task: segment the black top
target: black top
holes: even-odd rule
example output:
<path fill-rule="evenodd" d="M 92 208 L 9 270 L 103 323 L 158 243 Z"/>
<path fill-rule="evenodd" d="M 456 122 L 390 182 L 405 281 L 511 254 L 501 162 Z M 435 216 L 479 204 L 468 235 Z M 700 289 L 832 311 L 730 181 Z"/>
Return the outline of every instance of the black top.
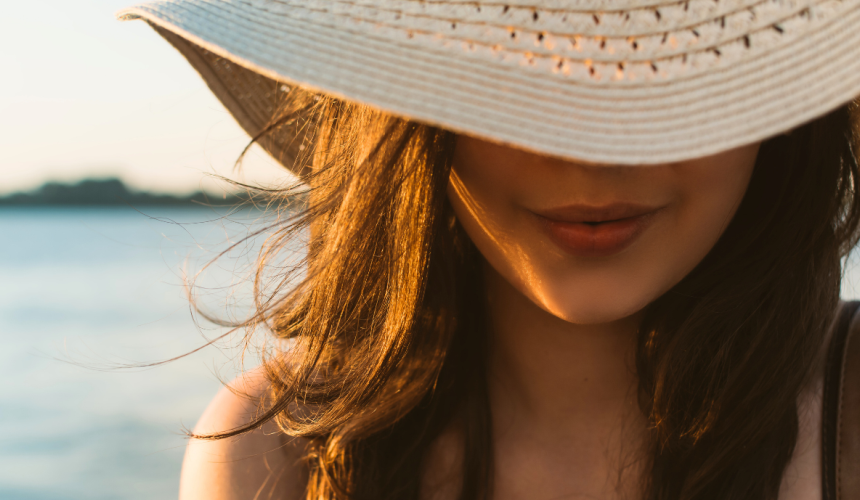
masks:
<path fill-rule="evenodd" d="M 822 424 L 822 500 L 837 500 L 837 470 L 836 463 L 837 457 L 838 423 L 842 391 L 842 380 L 844 353 L 852 318 L 860 305 L 860 301 L 844 302 L 838 311 L 827 356 L 825 372 Z"/>

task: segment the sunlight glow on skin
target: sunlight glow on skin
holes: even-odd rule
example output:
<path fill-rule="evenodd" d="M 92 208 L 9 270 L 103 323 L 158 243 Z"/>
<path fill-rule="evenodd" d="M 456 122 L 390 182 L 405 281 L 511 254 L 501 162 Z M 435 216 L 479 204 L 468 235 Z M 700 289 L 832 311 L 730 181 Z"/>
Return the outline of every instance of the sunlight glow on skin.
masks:
<path fill-rule="evenodd" d="M 487 207 L 483 206 L 474 198 L 458 175 L 456 171 L 452 169 L 449 180 L 449 198 L 454 206 L 458 218 L 461 222 L 466 218 L 472 224 L 472 230 L 467 232 L 472 240 L 487 240 L 486 246 L 493 248 L 504 254 L 504 261 L 518 263 L 512 270 L 515 274 L 512 281 L 521 284 L 517 287 L 520 291 L 524 288 L 531 291 L 535 294 L 535 302 L 539 304 L 548 303 L 550 298 L 543 296 L 540 278 L 530 259 L 526 249 L 521 246 L 517 240 L 516 234 L 506 232 L 504 226 L 494 226 L 494 219 L 487 211 Z"/>
<path fill-rule="evenodd" d="M 461 135 L 457 143 L 448 192 L 455 214 L 488 263 L 516 289 L 545 311 L 570 323 L 583 324 L 607 323 L 633 315 L 674 286 L 700 262 L 720 237 L 734 214 L 747 188 L 759 147 L 757 143 L 706 157 L 677 163 L 651 166 L 592 165 L 548 157 Z M 565 252 L 548 237 L 532 212 L 576 204 L 599 206 L 620 202 L 660 207 L 651 224 L 629 247 L 609 257 L 578 257 Z"/>

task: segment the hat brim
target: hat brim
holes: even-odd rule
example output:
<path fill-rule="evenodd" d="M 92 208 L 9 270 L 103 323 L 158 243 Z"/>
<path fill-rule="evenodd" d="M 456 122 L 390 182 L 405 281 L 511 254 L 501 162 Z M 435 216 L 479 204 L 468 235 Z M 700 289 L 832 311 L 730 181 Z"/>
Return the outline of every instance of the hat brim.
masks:
<path fill-rule="evenodd" d="M 121 11 L 122 19 L 144 18 L 181 51 L 251 136 L 259 132 L 271 118 L 278 98 L 279 82 L 306 86 L 344 99 L 365 103 L 402 117 L 543 154 L 598 163 L 640 165 L 675 162 L 713 154 L 771 137 L 818 117 L 860 96 L 860 1 L 844 0 L 849 7 L 805 36 L 737 62 L 691 76 L 649 85 L 597 86 L 452 56 L 442 49 L 394 42 L 384 37 L 327 25 L 324 18 L 310 19 L 260 8 L 255 2 L 199 1 L 156 2 Z M 266 148 L 287 166 L 296 152 L 269 142 Z"/>

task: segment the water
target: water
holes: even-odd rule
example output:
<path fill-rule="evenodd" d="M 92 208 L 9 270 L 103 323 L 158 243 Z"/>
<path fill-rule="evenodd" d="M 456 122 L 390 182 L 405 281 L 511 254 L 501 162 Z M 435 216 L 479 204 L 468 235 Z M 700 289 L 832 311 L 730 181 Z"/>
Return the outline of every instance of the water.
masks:
<path fill-rule="evenodd" d="M 112 209 L 0 209 L 0 430 L 0 498 L 7 500 L 144 499 L 176 497 L 184 445 L 183 426 L 191 427 L 220 386 L 216 371 L 229 380 L 236 371 L 235 350 L 210 348 L 181 360 L 147 370 L 94 370 L 117 364 L 163 360 L 184 353 L 205 342 L 191 316 L 182 285 L 182 267 L 198 268 L 213 257 L 212 250 L 222 248 L 227 236 L 245 234 L 244 226 L 215 220 L 218 215 L 207 209 L 142 209 L 147 215 L 191 224 L 181 226 L 152 219 L 130 208 Z M 211 271 L 206 285 L 230 283 L 238 257 Z M 217 289 L 203 299 L 215 310 L 223 309 L 223 290 Z M 201 332 L 210 337 L 220 331 L 209 327 Z M 235 218 L 247 221 L 248 213 Z"/>
<path fill-rule="evenodd" d="M 185 439 L 181 434 L 183 426 L 192 426 L 220 385 L 214 373 L 219 370 L 227 380 L 236 372 L 235 351 L 211 348 L 161 367 L 142 371 L 92 370 L 110 363 L 124 364 L 166 359 L 191 350 L 205 340 L 192 320 L 182 286 L 182 266 L 194 269 L 209 261 L 228 238 L 240 236 L 248 230 L 241 224 L 255 214 L 240 214 L 232 224 L 217 220 L 218 215 L 207 209 L 143 209 L 147 216 L 129 208 L 112 209 L 0 209 L 0 413 L 0 498 L 7 500 L 147 499 L 176 497 Z M 205 286 L 230 284 L 251 245 L 213 269 Z M 860 268 L 852 263 L 843 286 L 845 298 L 860 297 Z M 212 310 L 224 309 L 224 289 L 212 287 L 212 293 L 202 298 Z M 211 337 L 220 331 L 209 328 L 202 332 Z M 180 227 L 167 221 L 187 223 Z M 54 358 L 75 361 L 72 365 Z"/>

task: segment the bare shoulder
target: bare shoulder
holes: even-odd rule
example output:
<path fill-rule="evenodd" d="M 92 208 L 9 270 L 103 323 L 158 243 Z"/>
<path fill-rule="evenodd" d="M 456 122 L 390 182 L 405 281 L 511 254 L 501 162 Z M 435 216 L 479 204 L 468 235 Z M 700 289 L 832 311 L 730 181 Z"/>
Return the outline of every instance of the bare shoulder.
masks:
<path fill-rule="evenodd" d="M 822 423 L 824 386 L 823 373 L 810 386 L 803 391 L 798 400 L 799 429 L 797 443 L 791 460 L 784 473 L 779 496 L 779 500 L 822 500 L 822 474 L 821 470 L 822 456 L 822 439 L 821 435 Z"/>
<path fill-rule="evenodd" d="M 191 440 L 188 445 L 182 467 L 179 500 L 251 500 L 275 498 L 290 500 L 303 499 L 307 476 L 301 460 L 305 444 L 300 440 L 283 435 L 272 422 L 261 428 L 240 436 L 211 441 Z M 256 407 L 253 397 L 264 394 L 267 387 L 267 382 L 261 370 L 253 370 L 231 382 L 230 388 L 222 388 L 209 405 L 193 430 L 197 434 L 206 434 L 226 431 L 247 423 L 254 414 Z M 241 396 L 246 393 L 250 398 Z"/>

